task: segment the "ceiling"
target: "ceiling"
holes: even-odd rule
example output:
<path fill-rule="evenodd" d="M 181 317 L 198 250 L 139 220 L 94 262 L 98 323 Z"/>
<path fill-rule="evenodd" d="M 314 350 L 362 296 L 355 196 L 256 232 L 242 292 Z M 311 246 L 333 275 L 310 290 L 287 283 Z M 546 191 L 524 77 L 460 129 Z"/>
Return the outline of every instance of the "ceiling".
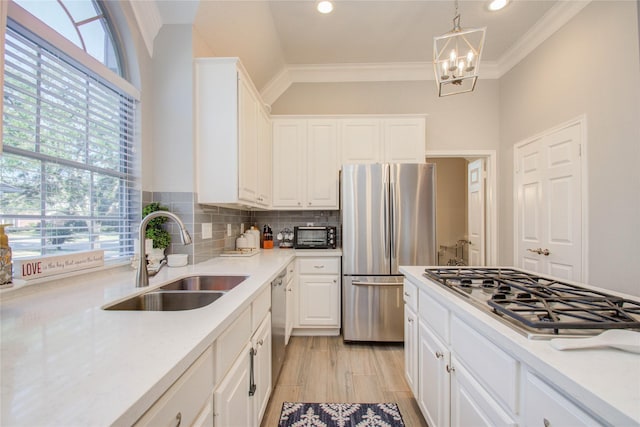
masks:
<path fill-rule="evenodd" d="M 292 82 L 305 81 L 407 80 L 432 79 L 431 63 L 434 37 L 450 31 L 455 10 L 453 0 L 378 0 L 335 0 L 335 10 L 326 16 L 316 12 L 314 0 L 239 0 L 231 1 L 209 0 L 199 1 L 158 0 L 157 4 L 163 23 L 187 23 L 191 18 L 195 30 L 215 55 L 240 57 L 255 84 L 267 102 L 275 100 Z M 497 78 L 511 67 L 586 5 L 589 1 L 527 0 L 514 0 L 500 12 L 490 12 L 487 8 L 488 0 L 458 1 L 462 27 L 488 27 L 480 72 L 481 78 Z"/>

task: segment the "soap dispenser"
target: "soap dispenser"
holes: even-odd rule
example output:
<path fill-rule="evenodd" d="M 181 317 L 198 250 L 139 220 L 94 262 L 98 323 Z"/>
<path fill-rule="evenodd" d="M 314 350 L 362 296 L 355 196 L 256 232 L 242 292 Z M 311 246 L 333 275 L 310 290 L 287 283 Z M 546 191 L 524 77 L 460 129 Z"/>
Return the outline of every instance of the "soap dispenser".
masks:
<path fill-rule="evenodd" d="M 5 226 L 8 226 L 12 224 L 0 224 L 0 288 L 11 287 L 12 279 L 12 254 L 11 249 L 9 245 L 8 237 L 5 233 Z"/>

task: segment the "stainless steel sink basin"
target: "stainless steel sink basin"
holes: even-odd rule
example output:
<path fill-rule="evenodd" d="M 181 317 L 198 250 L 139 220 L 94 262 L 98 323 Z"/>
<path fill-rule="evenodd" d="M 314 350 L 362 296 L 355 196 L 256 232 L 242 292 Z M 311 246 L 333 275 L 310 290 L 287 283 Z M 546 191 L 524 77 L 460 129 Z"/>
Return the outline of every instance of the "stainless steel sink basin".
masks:
<path fill-rule="evenodd" d="M 168 290 L 173 290 L 177 291 L 181 290 L 188 291 L 227 291 L 232 289 L 248 278 L 248 276 L 236 275 L 199 275 L 197 276 L 191 276 L 180 279 L 163 286 L 159 289 Z"/>
<path fill-rule="evenodd" d="M 160 290 L 140 294 L 110 306 L 105 307 L 105 310 L 154 311 L 174 311 L 189 310 L 203 307 L 212 303 L 224 295 L 225 292 L 217 291 L 206 291 L 202 292 L 186 291 L 166 291 Z"/>

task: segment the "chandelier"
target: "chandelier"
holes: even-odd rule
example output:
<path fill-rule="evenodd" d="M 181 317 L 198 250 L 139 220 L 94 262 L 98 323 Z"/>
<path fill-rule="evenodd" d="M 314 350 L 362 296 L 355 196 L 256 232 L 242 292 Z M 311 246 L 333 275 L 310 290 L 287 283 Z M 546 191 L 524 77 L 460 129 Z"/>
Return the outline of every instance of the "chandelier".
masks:
<path fill-rule="evenodd" d="M 466 29 L 460 27 L 460 15 L 458 11 L 458 1 L 455 0 L 455 15 L 453 19 L 453 30 L 443 35 L 434 37 L 434 51 L 433 64 L 440 97 L 473 91 L 478 77 L 480 60 L 485 37 L 486 28 Z"/>

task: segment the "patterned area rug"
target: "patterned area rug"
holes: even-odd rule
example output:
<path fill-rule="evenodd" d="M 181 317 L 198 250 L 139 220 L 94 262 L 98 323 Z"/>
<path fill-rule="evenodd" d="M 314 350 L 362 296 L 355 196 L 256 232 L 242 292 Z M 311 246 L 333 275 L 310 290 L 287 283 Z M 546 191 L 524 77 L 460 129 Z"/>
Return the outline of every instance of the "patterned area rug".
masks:
<path fill-rule="evenodd" d="M 282 408 L 279 424 L 279 427 L 398 427 L 405 427 L 397 403 L 312 403 L 284 402 Z"/>

